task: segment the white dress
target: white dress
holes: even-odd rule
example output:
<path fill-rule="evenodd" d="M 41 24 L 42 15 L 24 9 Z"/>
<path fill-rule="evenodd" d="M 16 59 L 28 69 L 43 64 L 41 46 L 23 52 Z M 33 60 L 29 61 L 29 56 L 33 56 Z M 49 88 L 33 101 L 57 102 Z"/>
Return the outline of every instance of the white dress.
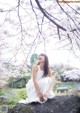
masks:
<path fill-rule="evenodd" d="M 33 102 L 45 103 L 44 102 L 47 101 L 48 97 L 50 99 L 54 97 L 55 96 L 52 90 L 52 88 L 50 91 L 48 95 L 45 99 L 45 101 L 43 102 L 41 102 L 37 94 L 33 81 L 33 77 L 31 77 L 31 78 L 26 85 L 27 94 L 28 98 L 26 100 L 22 100 L 18 102 L 20 103 L 24 103 L 25 104 Z M 51 83 L 51 78 L 49 77 L 43 77 L 44 70 L 43 72 L 40 68 L 41 67 L 38 67 L 37 76 L 37 82 L 39 86 L 39 88 L 42 94 L 44 95 L 45 93 L 48 89 Z"/>

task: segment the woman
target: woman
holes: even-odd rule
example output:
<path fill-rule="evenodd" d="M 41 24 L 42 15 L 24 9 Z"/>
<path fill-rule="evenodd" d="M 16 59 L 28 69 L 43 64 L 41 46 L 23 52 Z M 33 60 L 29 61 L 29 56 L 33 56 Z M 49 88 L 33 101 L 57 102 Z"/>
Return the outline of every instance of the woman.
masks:
<path fill-rule="evenodd" d="M 32 71 L 32 76 L 31 78 L 26 85 L 27 93 L 28 98 L 25 100 L 18 101 L 21 103 L 25 103 L 25 104 L 29 103 L 34 102 L 44 103 L 48 98 L 53 98 L 55 96 L 53 92 L 52 91 L 52 81 L 51 76 L 52 78 L 51 71 L 49 68 L 49 66 L 48 57 L 44 54 L 40 54 L 38 59 L 38 63 L 37 64 L 33 66 Z"/>

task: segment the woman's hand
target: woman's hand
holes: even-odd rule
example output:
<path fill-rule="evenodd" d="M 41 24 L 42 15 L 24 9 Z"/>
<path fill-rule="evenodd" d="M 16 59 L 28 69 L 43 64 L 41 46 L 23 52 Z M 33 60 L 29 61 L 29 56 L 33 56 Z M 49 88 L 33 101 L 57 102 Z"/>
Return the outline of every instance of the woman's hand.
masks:
<path fill-rule="evenodd" d="M 48 94 L 48 92 L 47 92 L 42 96 L 45 98 L 47 98 Z"/>
<path fill-rule="evenodd" d="M 38 93 L 39 98 L 41 102 L 44 102 L 45 100 L 43 97 L 42 93 Z"/>

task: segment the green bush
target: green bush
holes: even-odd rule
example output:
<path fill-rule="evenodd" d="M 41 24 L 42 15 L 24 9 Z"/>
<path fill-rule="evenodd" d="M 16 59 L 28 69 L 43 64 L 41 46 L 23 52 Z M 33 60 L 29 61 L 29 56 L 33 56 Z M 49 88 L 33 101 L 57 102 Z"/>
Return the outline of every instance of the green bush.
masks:
<path fill-rule="evenodd" d="M 0 96 L 4 95 L 5 91 L 4 87 L 3 89 L 1 88 L 0 88 Z"/>
<path fill-rule="evenodd" d="M 24 76 L 22 77 L 18 77 L 14 80 L 10 82 L 8 86 L 11 88 L 23 88 L 27 85 L 26 84 L 30 78 L 30 76 Z"/>

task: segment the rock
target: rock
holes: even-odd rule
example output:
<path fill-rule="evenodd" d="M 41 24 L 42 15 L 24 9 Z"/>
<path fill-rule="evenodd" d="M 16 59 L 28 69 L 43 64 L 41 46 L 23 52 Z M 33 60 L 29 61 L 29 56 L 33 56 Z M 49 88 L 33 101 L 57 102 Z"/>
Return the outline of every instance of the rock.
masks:
<path fill-rule="evenodd" d="M 2 104 L 6 104 L 8 102 L 9 98 L 5 96 L 0 96 L 0 103 Z"/>
<path fill-rule="evenodd" d="M 4 106 L 0 106 L 0 113 L 7 113 L 8 111 L 8 106 L 2 105 Z"/>
<path fill-rule="evenodd" d="M 77 113 L 80 113 L 80 105 L 77 109 Z"/>
<path fill-rule="evenodd" d="M 77 96 L 56 96 L 55 98 L 51 99 L 50 99 L 46 102 L 43 104 L 36 103 L 26 104 L 18 104 L 20 103 L 16 104 L 17 105 L 13 108 L 8 110 L 8 113 L 80 113 L 79 110 L 80 112 L 80 98 Z"/>

